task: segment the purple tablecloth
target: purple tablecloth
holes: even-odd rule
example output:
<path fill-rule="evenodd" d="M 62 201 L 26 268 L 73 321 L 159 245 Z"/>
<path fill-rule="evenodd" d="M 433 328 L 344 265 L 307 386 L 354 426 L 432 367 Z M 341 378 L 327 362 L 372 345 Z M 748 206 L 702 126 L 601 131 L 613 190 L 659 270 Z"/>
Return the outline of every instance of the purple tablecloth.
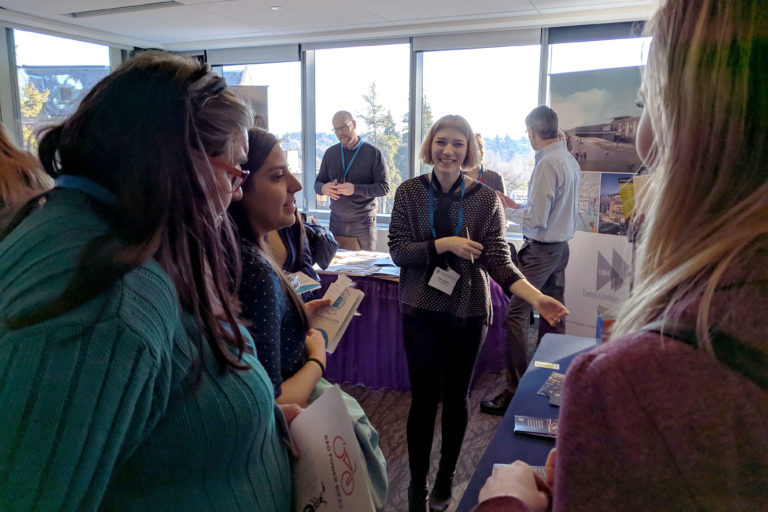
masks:
<path fill-rule="evenodd" d="M 353 318 L 334 354 L 328 354 L 326 376 L 332 382 L 362 384 L 377 389 L 385 387 L 405 391 L 410 389 L 406 360 L 402 339 L 402 329 L 397 294 L 398 282 L 373 277 L 349 276 L 366 295 L 358 310 L 361 316 Z M 504 320 L 508 299 L 502 290 L 495 282 L 491 280 L 491 292 L 494 314 L 485 342 L 481 350 L 475 372 L 476 377 L 484 373 L 502 371 L 505 365 L 505 337 Z M 336 274 L 322 273 L 321 280 L 324 289 L 336 279 Z"/>

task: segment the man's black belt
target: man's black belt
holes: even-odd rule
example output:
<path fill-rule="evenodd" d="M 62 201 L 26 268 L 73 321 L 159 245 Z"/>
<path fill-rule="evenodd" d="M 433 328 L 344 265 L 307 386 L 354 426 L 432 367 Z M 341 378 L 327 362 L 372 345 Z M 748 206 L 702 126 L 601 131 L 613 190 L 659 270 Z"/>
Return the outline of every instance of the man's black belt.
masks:
<path fill-rule="evenodd" d="M 567 241 L 548 242 L 544 242 L 540 241 L 530 238 L 524 236 L 524 241 L 525 241 L 531 244 L 549 245 L 552 244 L 566 243 Z"/>

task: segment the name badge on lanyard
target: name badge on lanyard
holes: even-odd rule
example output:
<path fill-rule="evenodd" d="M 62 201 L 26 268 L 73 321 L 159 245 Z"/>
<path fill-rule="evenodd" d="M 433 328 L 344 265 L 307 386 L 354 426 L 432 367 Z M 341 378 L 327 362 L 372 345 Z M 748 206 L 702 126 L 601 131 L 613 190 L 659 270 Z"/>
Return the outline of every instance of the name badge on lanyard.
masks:
<path fill-rule="evenodd" d="M 445 270 L 439 267 L 436 267 L 428 283 L 429 286 L 445 293 L 451 295 L 460 276 L 460 275 L 450 268 L 447 265 Z"/>
<path fill-rule="evenodd" d="M 364 142 L 362 138 L 361 138 L 357 148 L 354 153 L 348 165 L 346 165 L 345 161 L 344 148 L 343 144 L 340 144 L 340 148 L 342 165 L 342 169 L 344 170 L 343 181 L 346 182 L 346 177 L 352 165 Z"/>
<path fill-rule="evenodd" d="M 461 276 L 447 265 L 445 269 L 436 267 L 428 282 L 429 286 L 445 293 L 451 295 L 460 277 Z M 434 195 L 433 184 L 430 183 L 428 191 L 429 215 L 430 228 L 434 238 L 437 239 L 434 217 L 435 206 L 434 205 Z M 459 236 L 460 231 L 463 224 L 463 201 L 465 190 L 465 183 L 463 175 L 460 175 L 461 185 L 461 191 L 459 205 L 459 216 L 457 226 L 454 232 L 454 236 Z M 433 171 L 433 180 L 436 179 Z"/>

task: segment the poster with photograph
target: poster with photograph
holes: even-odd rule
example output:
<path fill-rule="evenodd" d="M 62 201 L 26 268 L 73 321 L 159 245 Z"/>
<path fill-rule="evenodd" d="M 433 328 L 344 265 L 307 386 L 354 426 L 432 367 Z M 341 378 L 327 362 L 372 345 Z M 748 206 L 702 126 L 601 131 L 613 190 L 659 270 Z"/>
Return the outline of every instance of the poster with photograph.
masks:
<path fill-rule="evenodd" d="M 628 296 L 630 287 L 632 252 L 632 246 L 625 236 L 613 236 L 591 232 L 577 231 L 574 237 L 569 243 L 571 255 L 565 274 L 565 303 L 570 312 L 566 320 L 566 334 L 585 337 L 596 337 L 596 331 L 598 308 L 605 314 L 613 314 Z"/>
<path fill-rule="evenodd" d="M 601 173 L 595 172 L 583 172 L 579 191 L 578 202 L 578 214 L 576 228 L 577 231 L 583 231 L 597 234 L 599 225 L 600 198 L 601 182 Z"/>
<path fill-rule="evenodd" d="M 627 232 L 626 216 L 624 212 L 623 199 L 627 194 L 622 195 L 622 188 L 626 189 L 631 182 L 633 175 L 624 173 L 601 173 L 599 220 L 598 232 L 604 234 L 625 236 Z"/>
<path fill-rule="evenodd" d="M 578 161 L 583 171 L 637 173 L 642 163 L 635 149 L 635 138 L 641 110 L 637 105 L 637 92 L 641 84 L 641 67 L 629 67 L 555 74 L 550 76 L 550 90 L 551 106 L 558 115 L 560 128 L 565 133 L 565 145 Z"/>

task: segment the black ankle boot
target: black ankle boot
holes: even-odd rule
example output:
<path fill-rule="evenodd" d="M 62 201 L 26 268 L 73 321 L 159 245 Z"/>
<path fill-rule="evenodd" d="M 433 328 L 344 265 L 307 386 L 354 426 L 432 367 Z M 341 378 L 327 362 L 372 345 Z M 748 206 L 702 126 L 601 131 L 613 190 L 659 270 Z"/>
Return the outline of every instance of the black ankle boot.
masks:
<path fill-rule="evenodd" d="M 415 485 L 412 480 L 408 489 L 408 500 L 409 512 L 427 512 L 427 505 L 428 491 L 426 482 L 421 485 Z"/>
<path fill-rule="evenodd" d="M 455 470 L 448 472 L 439 471 L 436 477 L 435 484 L 432 489 L 429 500 L 429 506 L 430 512 L 443 512 L 450 506 L 452 499 L 452 486 Z"/>

